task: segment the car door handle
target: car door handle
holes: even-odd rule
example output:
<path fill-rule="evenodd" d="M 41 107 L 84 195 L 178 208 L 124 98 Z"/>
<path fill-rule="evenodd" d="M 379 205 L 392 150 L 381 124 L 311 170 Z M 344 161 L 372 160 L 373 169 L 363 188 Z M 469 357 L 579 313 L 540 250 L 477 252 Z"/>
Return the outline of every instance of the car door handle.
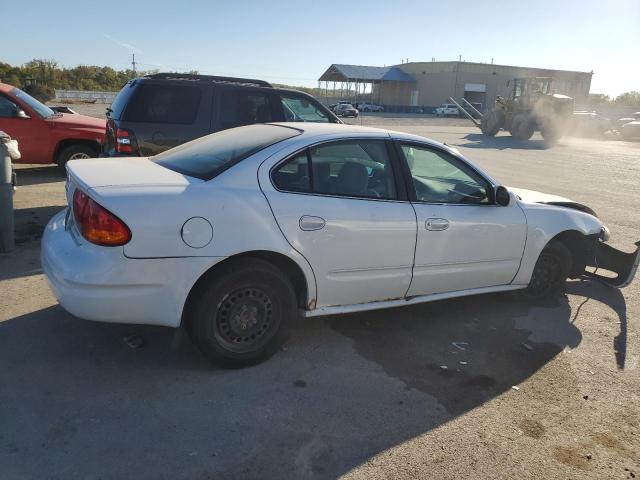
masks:
<path fill-rule="evenodd" d="M 300 229 L 304 231 L 313 231 L 322 229 L 326 224 L 326 220 L 320 217 L 304 215 L 300 218 L 299 223 Z"/>
<path fill-rule="evenodd" d="M 439 218 L 428 218 L 425 223 L 425 229 L 432 231 L 442 231 L 448 229 L 450 225 L 449 221 L 445 219 Z"/>

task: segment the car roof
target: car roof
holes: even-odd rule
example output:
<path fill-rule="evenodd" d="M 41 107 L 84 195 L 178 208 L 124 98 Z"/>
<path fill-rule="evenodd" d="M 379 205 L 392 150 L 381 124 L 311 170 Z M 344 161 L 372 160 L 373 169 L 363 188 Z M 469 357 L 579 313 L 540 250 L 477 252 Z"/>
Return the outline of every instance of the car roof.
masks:
<path fill-rule="evenodd" d="M 0 82 L 0 92 L 7 93 L 12 92 L 10 91 L 17 87 L 15 87 L 11 85 L 3 83 Z"/>
<path fill-rule="evenodd" d="M 129 82 L 134 81 L 139 84 L 144 83 L 183 85 L 214 86 L 220 86 L 229 88 L 248 89 L 254 89 L 283 92 L 306 96 L 314 99 L 312 95 L 304 91 L 291 88 L 285 88 L 272 85 L 265 81 L 246 78 L 234 77 L 224 77 L 201 75 L 177 74 L 154 74 L 135 78 Z"/>
<path fill-rule="evenodd" d="M 429 144 L 438 147 L 448 149 L 452 148 L 439 142 L 420 136 L 386 129 L 348 124 L 321 123 L 309 122 L 274 122 L 270 125 L 282 126 L 295 129 L 302 133 L 294 138 L 299 139 L 321 136 L 325 137 L 334 135 L 338 138 L 342 136 L 349 137 L 349 136 L 356 137 L 363 135 L 369 136 L 374 135 L 378 135 L 383 138 L 386 137 Z"/>

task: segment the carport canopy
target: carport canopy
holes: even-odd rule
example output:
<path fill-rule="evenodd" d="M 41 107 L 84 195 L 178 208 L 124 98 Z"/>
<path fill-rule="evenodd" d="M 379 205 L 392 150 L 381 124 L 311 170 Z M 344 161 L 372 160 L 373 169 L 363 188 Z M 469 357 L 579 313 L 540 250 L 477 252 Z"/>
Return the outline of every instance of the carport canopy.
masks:
<path fill-rule="evenodd" d="M 340 64 L 332 64 L 317 81 L 336 82 L 359 83 L 378 83 L 384 81 L 416 82 L 411 76 L 396 67 L 384 67 L 364 66 Z"/>
<path fill-rule="evenodd" d="M 378 103 L 380 103 L 383 84 L 396 90 L 402 85 L 415 84 L 415 79 L 397 67 L 382 67 L 336 64 L 332 64 L 321 76 L 318 80 L 318 91 L 324 93 L 324 99 L 327 104 L 346 98 L 357 104 L 358 100 L 363 100 L 367 98 L 373 103 L 373 95 L 374 85 L 378 85 Z M 332 93 L 328 90 L 330 81 L 333 85 Z M 321 87 L 324 81 L 324 88 Z"/>

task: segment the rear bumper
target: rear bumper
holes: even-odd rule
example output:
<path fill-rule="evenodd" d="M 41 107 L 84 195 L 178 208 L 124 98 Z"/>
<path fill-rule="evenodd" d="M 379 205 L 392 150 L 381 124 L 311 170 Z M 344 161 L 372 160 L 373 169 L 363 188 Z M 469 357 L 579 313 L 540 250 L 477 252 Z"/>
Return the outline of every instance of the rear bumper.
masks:
<path fill-rule="evenodd" d="M 176 327 L 180 326 L 183 309 L 188 293 L 195 282 L 208 268 L 223 259 L 206 257 L 143 259 L 125 258 L 122 247 L 99 247 L 75 238 L 74 233 L 65 229 L 65 210 L 52 218 L 45 230 L 42 241 L 41 260 L 43 270 L 54 295 L 63 308 L 77 317 L 89 320 L 120 323 L 149 324 Z"/>

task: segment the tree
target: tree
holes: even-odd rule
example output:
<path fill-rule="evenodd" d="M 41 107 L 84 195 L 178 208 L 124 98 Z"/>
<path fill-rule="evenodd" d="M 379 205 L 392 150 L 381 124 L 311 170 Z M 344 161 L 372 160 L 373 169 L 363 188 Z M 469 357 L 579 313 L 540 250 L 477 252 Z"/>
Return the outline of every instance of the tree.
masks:
<path fill-rule="evenodd" d="M 623 93 L 616 97 L 615 102 L 622 105 L 636 108 L 640 108 L 640 91 L 631 91 Z"/>
<path fill-rule="evenodd" d="M 602 94 L 589 94 L 588 101 L 589 102 L 587 102 L 589 106 L 598 106 L 609 103 L 611 99 L 608 95 Z"/>

